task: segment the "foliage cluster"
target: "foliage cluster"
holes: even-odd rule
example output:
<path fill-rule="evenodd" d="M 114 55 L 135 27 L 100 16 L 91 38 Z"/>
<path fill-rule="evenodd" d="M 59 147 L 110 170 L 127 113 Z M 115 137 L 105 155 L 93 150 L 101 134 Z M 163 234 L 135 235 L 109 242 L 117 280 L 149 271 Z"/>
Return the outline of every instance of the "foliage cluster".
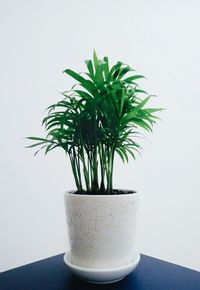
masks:
<path fill-rule="evenodd" d="M 115 153 L 119 155 L 123 162 L 127 162 L 130 154 L 135 160 L 135 153 L 140 151 L 140 146 L 136 141 L 136 137 L 139 133 L 137 129 L 142 128 L 148 131 L 152 131 L 152 127 L 157 117 L 153 114 L 162 109 L 145 107 L 152 96 L 148 95 L 145 91 L 141 90 L 137 82 L 138 79 L 144 78 L 144 76 L 136 74 L 134 70 L 122 62 L 117 62 L 114 66 L 110 67 L 108 58 L 99 59 L 94 51 L 92 60 L 86 60 L 87 72 L 83 74 L 77 73 L 71 69 L 67 69 L 63 72 L 78 82 L 70 91 L 61 92 L 63 99 L 57 103 L 52 105 L 47 108 L 48 112 L 42 123 L 47 133 L 46 138 L 32 137 L 27 138 L 37 142 L 27 147 L 41 146 L 36 153 L 45 148 L 45 154 L 57 147 L 61 147 L 69 157 L 77 189 L 80 193 L 86 191 L 90 193 L 112 194 L 113 190 L 113 169 Z"/>

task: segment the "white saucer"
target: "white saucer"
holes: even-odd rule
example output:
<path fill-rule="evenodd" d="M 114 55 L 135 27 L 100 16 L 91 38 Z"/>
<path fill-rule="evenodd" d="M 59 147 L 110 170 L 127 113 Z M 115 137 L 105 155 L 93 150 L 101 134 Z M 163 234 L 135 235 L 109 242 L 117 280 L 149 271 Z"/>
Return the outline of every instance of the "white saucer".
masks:
<path fill-rule="evenodd" d="M 82 279 L 87 281 L 88 282 L 92 283 L 101 284 L 113 283 L 123 279 L 124 278 L 134 270 L 138 264 L 140 260 L 140 256 L 139 252 L 135 252 L 134 257 L 131 263 L 128 264 L 120 267 L 103 269 L 99 269 L 87 268 L 75 265 L 70 262 L 70 252 L 69 252 L 64 255 L 64 260 L 65 264 L 69 267 L 71 271 Z"/>

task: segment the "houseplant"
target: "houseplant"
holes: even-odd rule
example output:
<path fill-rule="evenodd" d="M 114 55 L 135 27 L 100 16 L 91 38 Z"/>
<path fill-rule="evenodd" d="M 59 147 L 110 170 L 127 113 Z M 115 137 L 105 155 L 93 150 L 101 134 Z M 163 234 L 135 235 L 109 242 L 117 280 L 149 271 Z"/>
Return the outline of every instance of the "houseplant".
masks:
<path fill-rule="evenodd" d="M 135 159 L 135 153 L 139 152 L 141 146 L 135 141 L 140 129 L 151 131 L 157 117 L 153 114 L 162 109 L 155 108 L 147 108 L 146 105 L 152 97 L 140 88 L 136 82 L 145 76 L 136 74 L 128 65 L 118 62 L 110 68 L 108 58 L 98 59 L 94 50 L 93 59 L 86 61 L 87 70 L 85 74 L 77 73 L 70 69 L 65 69 L 64 73 L 79 82 L 69 91 L 62 92 L 63 99 L 47 108 L 48 112 L 42 123 L 47 133 L 46 138 L 34 137 L 27 138 L 36 142 L 28 147 L 39 147 L 35 154 L 44 148 L 45 154 L 58 147 L 62 148 L 69 158 L 76 186 L 76 190 L 65 193 L 65 203 L 71 252 L 70 253 L 70 260 L 73 265 L 87 269 L 115 269 L 132 264 L 135 249 L 135 233 L 134 233 L 138 194 L 132 190 L 121 190 L 113 188 L 113 170 L 115 153 L 119 155 L 123 162 L 128 162 L 129 156 Z M 122 278 L 126 274 L 121 274 L 110 279 L 99 278 L 99 282 L 106 282 Z"/>

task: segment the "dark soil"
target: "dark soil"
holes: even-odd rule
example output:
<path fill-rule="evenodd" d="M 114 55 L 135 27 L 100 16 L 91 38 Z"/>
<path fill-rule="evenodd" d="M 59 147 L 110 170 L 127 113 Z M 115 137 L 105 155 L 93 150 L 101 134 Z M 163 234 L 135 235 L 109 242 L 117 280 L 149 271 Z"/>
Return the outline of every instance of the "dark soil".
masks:
<path fill-rule="evenodd" d="M 113 191 L 108 193 L 107 191 L 102 192 L 102 191 L 93 192 L 81 191 L 73 191 L 69 192 L 72 194 L 91 195 L 115 195 L 130 194 L 136 193 L 136 191 L 132 190 L 125 190 L 117 189 L 113 189 Z"/>

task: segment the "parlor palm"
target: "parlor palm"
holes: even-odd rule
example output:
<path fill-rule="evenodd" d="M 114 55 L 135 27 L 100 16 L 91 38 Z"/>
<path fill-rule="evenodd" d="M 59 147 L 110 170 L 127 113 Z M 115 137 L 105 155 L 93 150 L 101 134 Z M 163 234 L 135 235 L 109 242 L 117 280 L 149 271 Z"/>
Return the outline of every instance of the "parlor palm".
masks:
<path fill-rule="evenodd" d="M 36 154 L 42 149 L 45 149 L 45 154 L 57 147 L 62 148 L 68 156 L 70 161 L 78 193 L 88 192 L 89 193 L 113 194 L 113 174 L 114 158 L 116 153 L 119 155 L 123 162 L 128 161 L 129 156 L 135 158 L 135 153 L 140 151 L 140 145 L 135 141 L 140 128 L 151 131 L 156 118 L 154 113 L 162 109 L 147 108 L 146 105 L 152 97 L 138 87 L 137 80 L 143 78 L 127 65 L 119 62 L 110 67 L 108 58 L 104 56 L 103 60 L 98 59 L 95 51 L 92 60 L 86 61 L 87 71 L 84 75 L 76 72 L 68 68 L 63 72 L 77 81 L 77 84 L 69 91 L 62 92 L 63 97 L 61 101 L 48 107 L 48 111 L 47 115 L 43 120 L 43 124 L 47 133 L 46 138 L 32 137 L 27 138 L 36 141 L 31 147 L 40 146 Z"/>

